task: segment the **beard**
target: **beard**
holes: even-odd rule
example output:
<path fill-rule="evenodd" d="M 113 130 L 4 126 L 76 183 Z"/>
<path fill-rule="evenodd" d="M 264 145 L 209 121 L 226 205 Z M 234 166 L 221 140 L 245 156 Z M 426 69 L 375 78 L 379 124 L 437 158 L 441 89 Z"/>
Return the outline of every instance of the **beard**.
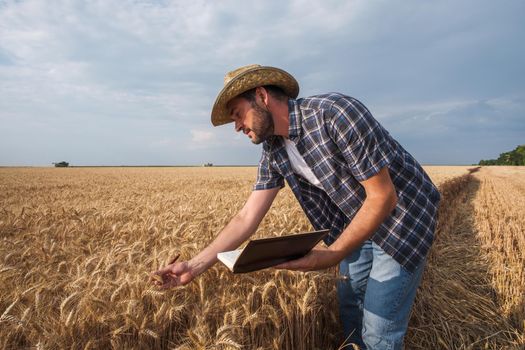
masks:
<path fill-rule="evenodd" d="M 273 135 L 274 131 L 274 124 L 273 117 L 272 113 L 264 109 L 258 105 L 254 103 L 253 107 L 255 111 L 255 115 L 253 121 L 253 125 L 252 130 L 255 136 L 250 140 L 255 144 L 259 144 L 263 142 Z"/>

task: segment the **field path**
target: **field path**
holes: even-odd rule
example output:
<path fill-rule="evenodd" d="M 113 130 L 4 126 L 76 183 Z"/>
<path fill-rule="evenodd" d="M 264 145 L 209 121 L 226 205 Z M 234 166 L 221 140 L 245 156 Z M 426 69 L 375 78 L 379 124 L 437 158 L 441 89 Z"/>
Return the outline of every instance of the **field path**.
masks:
<path fill-rule="evenodd" d="M 480 349 L 522 349 L 524 345 L 523 333 L 523 267 L 524 255 L 518 249 L 523 246 L 523 204 L 515 206 L 517 213 L 509 212 L 509 197 L 512 193 L 523 198 L 523 180 L 509 181 L 509 173 L 483 168 L 476 172 L 458 177 L 441 184 L 440 189 L 443 196 L 435 242 L 428 260 L 428 264 L 416 303 L 407 340 L 407 348 Z M 512 217 L 517 222 L 509 222 Z"/>
<path fill-rule="evenodd" d="M 513 326 L 524 332 L 525 324 L 525 178 L 524 167 L 504 167 L 500 169 L 494 168 L 486 168 L 475 176 L 480 182 L 480 188 L 475 203 L 476 227 L 478 231 L 478 237 L 485 253 L 489 260 L 490 271 L 497 294 L 497 302 L 506 317 L 510 319 Z"/>

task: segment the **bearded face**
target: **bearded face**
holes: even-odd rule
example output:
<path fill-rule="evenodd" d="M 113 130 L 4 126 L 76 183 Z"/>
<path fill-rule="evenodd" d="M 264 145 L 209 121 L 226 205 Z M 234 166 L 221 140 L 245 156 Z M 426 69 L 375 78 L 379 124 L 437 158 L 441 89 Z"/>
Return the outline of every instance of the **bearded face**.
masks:
<path fill-rule="evenodd" d="M 255 144 L 259 144 L 265 141 L 269 137 L 273 135 L 274 131 L 274 123 L 272 113 L 264 109 L 254 102 L 252 106 L 254 110 L 253 124 L 251 129 L 254 134 L 250 141 Z"/>

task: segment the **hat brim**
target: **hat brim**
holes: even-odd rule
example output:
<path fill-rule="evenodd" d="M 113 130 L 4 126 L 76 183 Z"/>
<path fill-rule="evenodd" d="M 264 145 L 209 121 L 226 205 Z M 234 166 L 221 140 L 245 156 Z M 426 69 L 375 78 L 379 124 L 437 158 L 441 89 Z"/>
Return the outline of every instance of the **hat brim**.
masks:
<path fill-rule="evenodd" d="M 238 75 L 228 82 L 219 93 L 214 103 L 211 116 L 211 121 L 214 126 L 218 126 L 232 122 L 226 106 L 229 101 L 239 95 L 249 90 L 260 86 L 273 85 L 280 87 L 287 95 L 293 98 L 297 98 L 299 91 L 299 86 L 295 78 L 285 71 L 274 67 L 259 66 L 248 70 Z"/>

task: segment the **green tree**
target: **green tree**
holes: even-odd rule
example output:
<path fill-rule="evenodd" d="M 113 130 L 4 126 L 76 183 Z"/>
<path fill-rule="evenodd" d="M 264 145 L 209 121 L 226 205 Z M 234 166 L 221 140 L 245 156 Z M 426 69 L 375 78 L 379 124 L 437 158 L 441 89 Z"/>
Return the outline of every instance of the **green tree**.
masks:
<path fill-rule="evenodd" d="M 501 153 L 497 159 L 484 160 L 480 160 L 479 165 L 525 165 L 525 145 L 519 145 L 514 150 L 507 152 Z"/>

